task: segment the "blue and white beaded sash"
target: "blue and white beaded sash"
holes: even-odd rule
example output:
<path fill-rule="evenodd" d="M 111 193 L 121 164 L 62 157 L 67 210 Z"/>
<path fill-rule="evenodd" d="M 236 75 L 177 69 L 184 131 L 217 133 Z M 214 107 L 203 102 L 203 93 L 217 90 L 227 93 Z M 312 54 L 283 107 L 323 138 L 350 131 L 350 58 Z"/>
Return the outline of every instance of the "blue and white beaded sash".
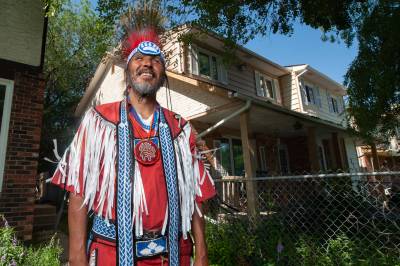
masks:
<path fill-rule="evenodd" d="M 168 235 L 169 257 L 169 266 L 175 266 L 179 265 L 179 227 L 180 219 L 179 196 L 175 152 L 171 132 L 163 112 L 161 110 L 160 115 L 159 135 L 160 137 L 161 154 L 166 182 L 168 197 Z"/>
<path fill-rule="evenodd" d="M 134 265 L 134 253 L 133 248 L 134 242 L 132 231 L 133 226 L 132 225 L 132 181 L 131 177 L 133 176 L 133 157 L 131 141 L 132 137 L 129 126 L 127 113 L 126 100 L 122 100 L 120 107 L 120 122 L 117 129 L 118 143 L 118 166 L 117 189 L 116 219 L 117 223 L 117 233 L 118 265 L 123 266 L 130 266 Z"/>
<path fill-rule="evenodd" d="M 133 249 L 134 245 L 132 213 L 132 181 L 134 165 L 132 155 L 132 134 L 130 130 L 127 113 L 126 100 L 122 100 L 120 108 L 120 122 L 118 126 L 118 170 L 117 193 L 117 213 L 116 217 L 117 225 L 117 233 L 118 265 L 123 266 L 129 266 L 134 265 L 134 253 Z M 179 196 L 175 153 L 173 141 L 169 126 L 162 111 L 160 111 L 159 131 L 161 154 L 168 195 L 168 228 L 169 266 L 179 266 L 179 227 L 180 219 Z"/>

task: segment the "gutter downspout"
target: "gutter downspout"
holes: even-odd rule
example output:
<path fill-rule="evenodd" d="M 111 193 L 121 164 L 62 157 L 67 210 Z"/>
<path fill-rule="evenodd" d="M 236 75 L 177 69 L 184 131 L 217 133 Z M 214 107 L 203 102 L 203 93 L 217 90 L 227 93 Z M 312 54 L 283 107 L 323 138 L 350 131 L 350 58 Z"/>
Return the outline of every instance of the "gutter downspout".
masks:
<path fill-rule="evenodd" d="M 229 120 L 237 116 L 246 111 L 250 108 L 251 104 L 251 100 L 247 100 L 245 105 L 233 113 L 231 114 L 219 121 L 215 124 L 197 135 L 197 139 L 199 139 L 217 128 Z"/>

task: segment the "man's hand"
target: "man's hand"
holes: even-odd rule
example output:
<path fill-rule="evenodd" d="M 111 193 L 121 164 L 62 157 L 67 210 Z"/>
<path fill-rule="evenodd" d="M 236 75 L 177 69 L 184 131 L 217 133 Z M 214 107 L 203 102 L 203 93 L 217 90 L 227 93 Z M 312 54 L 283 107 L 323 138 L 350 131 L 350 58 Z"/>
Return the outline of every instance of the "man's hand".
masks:
<path fill-rule="evenodd" d="M 196 210 L 193 215 L 192 224 L 192 233 L 194 238 L 195 246 L 195 257 L 194 266 L 209 266 L 208 262 L 207 247 L 205 237 L 205 225 L 204 218 L 199 216 L 199 215 Z M 201 204 L 198 204 L 199 206 L 200 211 L 203 213 Z"/>
<path fill-rule="evenodd" d="M 68 216 L 69 236 L 69 266 L 88 266 L 88 261 L 86 253 L 87 222 L 87 207 L 85 206 L 82 207 L 83 202 L 83 198 L 79 196 L 71 194 L 69 200 Z"/>

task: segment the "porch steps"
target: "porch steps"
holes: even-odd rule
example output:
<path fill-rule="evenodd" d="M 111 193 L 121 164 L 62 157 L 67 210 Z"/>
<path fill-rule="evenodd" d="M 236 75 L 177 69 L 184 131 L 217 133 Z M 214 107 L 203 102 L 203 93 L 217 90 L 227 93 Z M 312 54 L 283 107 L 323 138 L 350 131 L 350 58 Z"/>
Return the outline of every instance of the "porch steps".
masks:
<path fill-rule="evenodd" d="M 33 242 L 40 242 L 49 240 L 53 236 L 55 232 L 54 228 L 56 221 L 57 214 L 56 213 L 56 207 L 52 205 L 46 204 L 35 204 L 34 211 L 33 225 L 32 238 Z"/>

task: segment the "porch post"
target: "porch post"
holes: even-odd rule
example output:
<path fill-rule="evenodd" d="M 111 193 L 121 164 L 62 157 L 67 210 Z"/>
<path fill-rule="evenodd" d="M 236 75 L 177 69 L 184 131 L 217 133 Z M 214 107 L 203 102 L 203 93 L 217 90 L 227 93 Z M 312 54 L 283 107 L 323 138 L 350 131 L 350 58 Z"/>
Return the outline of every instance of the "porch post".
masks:
<path fill-rule="evenodd" d="M 240 124 L 242 147 L 245 172 L 245 179 L 251 179 L 255 177 L 255 169 L 252 163 L 252 158 L 255 158 L 255 154 L 253 149 L 252 149 L 248 134 L 248 112 L 240 114 Z M 254 217 L 257 213 L 257 200 L 256 202 L 257 196 L 256 183 L 252 181 L 246 180 L 246 190 L 248 210 L 248 215 Z"/>
<path fill-rule="evenodd" d="M 310 166 L 312 172 L 316 172 L 320 170 L 320 167 L 318 159 L 318 151 L 316 142 L 316 138 L 315 127 L 308 127 L 307 130 L 308 135 L 307 140 L 308 152 L 309 156 Z"/>

